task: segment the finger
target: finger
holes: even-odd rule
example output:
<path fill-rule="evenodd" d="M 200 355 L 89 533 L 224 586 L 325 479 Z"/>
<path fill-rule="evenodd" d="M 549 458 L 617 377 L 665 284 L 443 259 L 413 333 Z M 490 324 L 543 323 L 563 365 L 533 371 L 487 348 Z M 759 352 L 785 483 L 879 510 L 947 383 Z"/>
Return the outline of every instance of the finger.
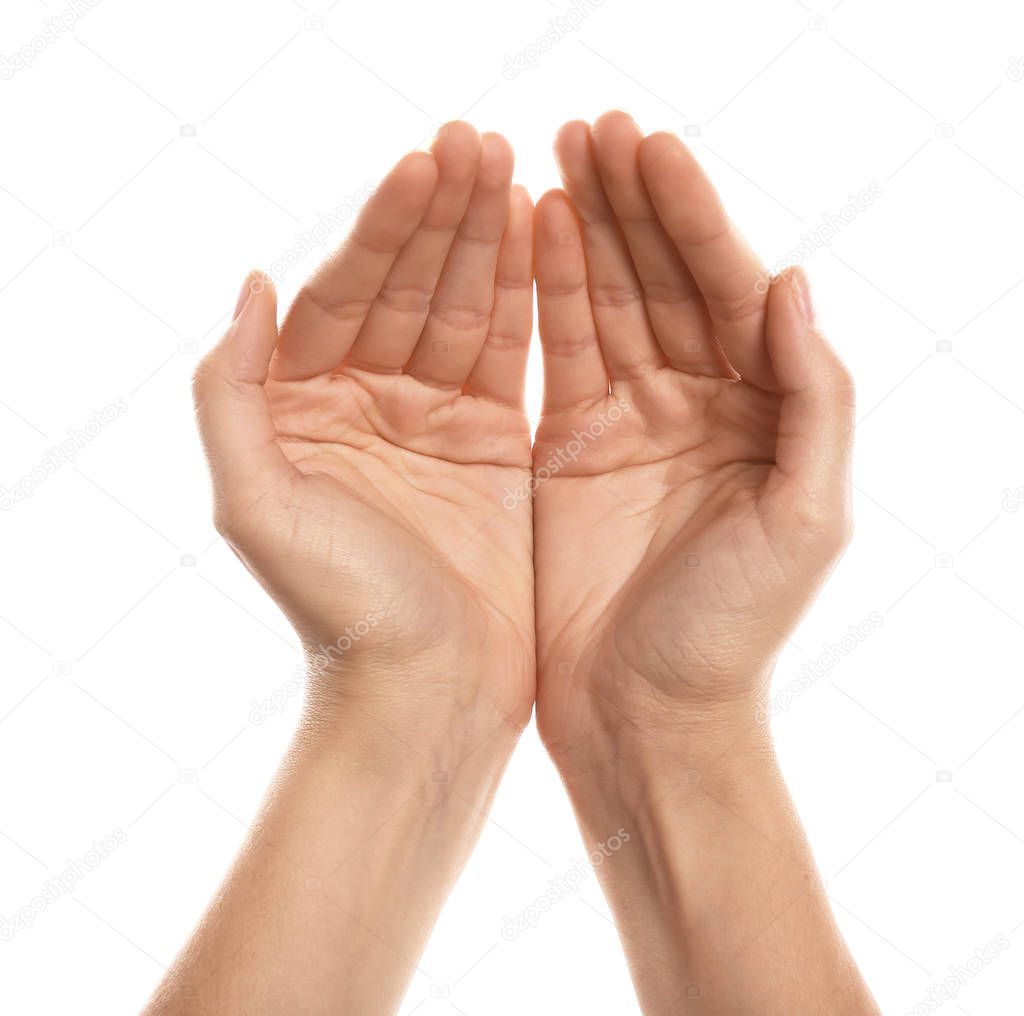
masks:
<path fill-rule="evenodd" d="M 544 413 L 554 413 L 591 403 L 609 394 L 609 380 L 598 340 L 587 283 L 587 266 L 584 255 L 580 226 L 568 197 L 563 191 L 553 189 L 540 198 L 534 218 L 534 267 L 537 289 L 538 317 L 544 364 Z"/>
<path fill-rule="evenodd" d="M 278 336 L 276 320 L 276 295 L 271 281 L 259 273 L 252 273 L 246 279 L 233 322 L 217 346 L 201 362 L 194 377 L 193 390 L 200 431 L 211 470 L 218 516 L 225 520 L 242 513 L 282 479 L 296 472 L 280 447 L 264 388 Z"/>
<path fill-rule="evenodd" d="M 423 329 L 435 291 L 451 246 L 470 199 L 478 169 L 481 143 L 476 130 L 467 123 L 456 121 L 441 128 L 431 150 L 438 166 L 438 179 L 427 209 L 418 227 L 394 262 L 346 360 L 352 365 L 372 371 L 398 373 L 407 363 Z"/>
<path fill-rule="evenodd" d="M 733 376 L 714 337 L 711 321 L 701 293 L 681 256 L 659 220 L 640 173 L 638 158 L 643 134 L 631 116 L 615 110 L 600 117 L 592 128 L 592 143 L 598 170 L 611 206 L 624 236 L 643 291 L 651 326 L 663 353 L 672 366 L 683 371 L 714 376 Z"/>
<path fill-rule="evenodd" d="M 639 161 L 642 176 L 664 228 L 677 247 L 700 290 L 709 311 L 716 336 L 730 362 L 744 380 L 768 390 L 775 390 L 775 382 L 765 344 L 766 295 L 763 291 L 764 267 L 730 220 L 715 189 L 691 153 L 674 134 L 658 133 L 646 137 L 640 146 Z"/>
<path fill-rule="evenodd" d="M 272 374 L 278 380 L 297 380 L 330 371 L 340 363 L 351 346 L 398 253 L 422 220 L 437 180 L 437 165 L 430 154 L 416 151 L 403 158 L 386 177 L 361 212 L 349 237 L 335 254 L 321 266 L 311 281 L 300 291 L 285 320 Z"/>
<path fill-rule="evenodd" d="M 767 318 L 767 347 L 782 396 L 776 459 L 778 480 L 794 480 L 802 492 L 803 502 L 811 516 L 823 523 L 847 519 L 854 423 L 854 392 L 851 376 L 821 332 L 815 326 L 807 277 L 800 268 L 789 269 L 769 288 Z"/>
<path fill-rule="evenodd" d="M 567 192 L 581 221 L 590 297 L 603 356 L 612 379 L 643 376 L 662 365 L 664 361 L 647 317 L 642 290 L 630 253 L 607 198 L 594 161 L 589 126 L 580 120 L 563 125 L 556 140 L 556 154 Z"/>
<path fill-rule="evenodd" d="M 424 382 L 446 388 L 461 388 L 477 359 L 487 337 L 495 299 L 495 274 L 501 242 L 508 219 L 513 157 L 511 146 L 500 134 L 487 133 L 482 136 L 480 163 L 470 200 L 451 246 L 421 334 L 405 372 Z"/>
<path fill-rule="evenodd" d="M 532 331 L 533 303 L 533 204 L 525 188 L 517 185 L 512 187 L 509 199 L 508 223 L 501 244 L 495 273 L 494 306 L 485 343 L 464 387 L 465 393 L 492 399 L 519 408 L 523 407 L 526 369 Z"/>

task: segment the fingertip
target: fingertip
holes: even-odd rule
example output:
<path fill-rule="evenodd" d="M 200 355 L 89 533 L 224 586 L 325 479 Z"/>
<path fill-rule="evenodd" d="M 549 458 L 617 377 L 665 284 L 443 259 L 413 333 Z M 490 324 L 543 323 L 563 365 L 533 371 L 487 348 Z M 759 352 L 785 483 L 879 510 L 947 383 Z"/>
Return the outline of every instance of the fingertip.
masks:
<path fill-rule="evenodd" d="M 514 205 L 524 207 L 529 211 L 533 211 L 533 203 L 532 198 L 527 188 L 521 184 L 513 184 L 510 188 Z"/>
<path fill-rule="evenodd" d="M 466 121 L 456 120 L 444 124 L 438 129 L 431 147 L 431 151 L 437 160 L 441 174 L 463 175 L 475 172 L 480 160 L 482 143 L 480 135 L 474 127 Z"/>
<path fill-rule="evenodd" d="M 791 265 L 776 275 L 767 277 L 769 313 L 774 309 L 776 317 L 775 324 L 780 325 L 784 320 L 790 332 L 807 332 L 815 328 L 815 317 L 811 300 L 809 279 L 801 266 Z"/>
<path fill-rule="evenodd" d="M 638 134 L 642 133 L 634 118 L 628 113 L 619 109 L 612 109 L 600 115 L 594 122 L 592 129 L 594 135 L 611 131 L 628 131 Z"/>
<path fill-rule="evenodd" d="M 511 143 L 502 135 L 495 132 L 488 132 L 481 135 L 480 179 L 483 184 L 495 188 L 505 188 L 510 185 L 514 164 L 514 155 Z"/>
<path fill-rule="evenodd" d="M 505 136 L 498 132 L 484 132 L 481 136 L 482 157 L 489 160 L 512 163 L 514 156 L 512 145 Z"/>
<path fill-rule="evenodd" d="M 536 208 L 538 213 L 542 212 L 558 216 L 562 216 L 572 212 L 572 205 L 567 193 L 564 189 L 555 187 L 545 191 L 537 201 Z"/>
<path fill-rule="evenodd" d="M 438 161 L 431 152 L 413 151 L 403 156 L 388 173 L 369 197 L 356 226 L 356 233 L 372 233 L 371 241 L 374 247 L 399 245 L 407 235 L 407 224 L 423 215 L 437 185 L 439 174 Z"/>
<path fill-rule="evenodd" d="M 711 186 L 705 172 L 696 156 L 683 140 L 673 133 L 661 131 L 647 136 L 640 141 L 637 157 L 641 172 L 647 180 L 661 183 L 671 187 L 686 186 Z"/>
<path fill-rule="evenodd" d="M 648 169 L 655 163 L 677 149 L 681 154 L 689 152 L 679 137 L 670 132 L 658 131 L 644 137 L 640 143 L 638 156 L 642 170 Z"/>
<path fill-rule="evenodd" d="M 476 128 L 466 120 L 456 119 L 444 122 L 435 133 L 435 141 L 448 141 L 454 144 L 479 142 L 480 136 Z"/>
<path fill-rule="evenodd" d="M 613 111 L 602 115 L 595 123 L 592 132 L 592 145 L 603 179 L 610 184 L 614 193 L 620 194 L 623 187 L 638 174 L 638 150 L 643 137 L 642 132 L 632 117 L 622 111 Z"/>
<path fill-rule="evenodd" d="M 556 145 L 556 156 L 562 180 L 581 219 L 585 222 L 598 222 L 608 217 L 610 213 L 608 198 L 604 188 L 597 162 L 595 142 L 589 125 L 581 121 L 574 121 L 563 128 Z"/>
<path fill-rule="evenodd" d="M 800 266 L 791 266 L 770 280 L 767 313 L 767 344 L 773 372 L 781 389 L 787 393 L 820 386 L 852 388 L 852 379 L 847 368 L 825 335 L 817 326 L 808 276 Z"/>
<path fill-rule="evenodd" d="M 582 119 L 574 119 L 565 122 L 556 131 L 554 143 L 556 147 L 566 140 L 571 140 L 588 134 L 590 130 L 590 126 L 588 122 Z"/>
<path fill-rule="evenodd" d="M 499 270 L 502 274 L 532 279 L 534 255 L 533 250 L 534 215 L 535 211 L 532 200 L 525 187 L 521 185 L 514 185 L 510 190 L 508 218 L 500 255 Z"/>
<path fill-rule="evenodd" d="M 245 276 L 232 317 L 230 333 L 240 330 L 238 326 L 258 312 L 268 304 L 276 311 L 277 295 L 272 278 L 261 270 L 253 269 Z"/>
<path fill-rule="evenodd" d="M 507 232 L 516 235 L 532 230 L 533 220 L 535 210 L 531 196 L 525 187 L 519 184 L 515 184 L 510 188 L 509 205 L 509 215 L 507 227 Z"/>
<path fill-rule="evenodd" d="M 432 152 L 426 151 L 413 151 L 406 154 L 396 165 L 389 176 L 399 185 L 416 193 L 430 193 L 436 184 L 438 173 L 438 163 Z"/>
<path fill-rule="evenodd" d="M 798 265 L 789 269 L 787 273 L 787 283 L 791 291 L 791 299 L 795 301 L 799 312 L 808 328 L 814 329 L 816 322 L 816 318 L 811 291 L 810 283 L 806 273 L 802 267 Z"/>
<path fill-rule="evenodd" d="M 559 188 L 553 188 L 544 193 L 537 202 L 535 212 L 535 234 L 538 245 L 549 246 L 556 243 L 560 245 L 569 245 L 575 242 L 579 233 L 579 226 L 573 206 L 566 192 Z"/>
<path fill-rule="evenodd" d="M 273 279 L 263 271 L 253 270 L 247 276 L 239 302 L 240 306 L 225 337 L 223 345 L 231 372 L 238 382 L 264 384 L 268 378 L 270 361 L 277 343 L 277 294 Z"/>
<path fill-rule="evenodd" d="M 269 274 L 259 269 L 253 269 L 246 278 L 253 294 L 261 298 L 272 300 L 276 305 L 277 295 L 276 287 L 272 278 Z"/>
<path fill-rule="evenodd" d="M 556 133 L 553 146 L 556 157 L 560 165 L 564 167 L 565 162 L 575 162 L 585 155 L 589 147 L 590 125 L 584 120 L 573 120 L 567 122 L 560 127 Z"/>
<path fill-rule="evenodd" d="M 196 371 L 194 389 L 198 398 L 200 391 L 209 392 L 210 388 L 206 383 L 212 378 L 237 384 L 263 384 L 267 381 L 270 359 L 276 346 L 277 334 L 276 312 L 277 308 L 276 291 L 272 279 L 262 271 L 254 270 L 248 273 L 243 282 L 230 323 L 218 342 L 203 357 Z"/>

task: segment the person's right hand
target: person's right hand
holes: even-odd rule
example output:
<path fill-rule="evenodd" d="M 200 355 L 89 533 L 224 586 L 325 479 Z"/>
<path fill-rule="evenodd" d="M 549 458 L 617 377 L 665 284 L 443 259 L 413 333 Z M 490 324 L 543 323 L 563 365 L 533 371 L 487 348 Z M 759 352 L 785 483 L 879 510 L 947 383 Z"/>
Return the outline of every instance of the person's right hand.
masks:
<path fill-rule="evenodd" d="M 195 379 L 197 410 L 213 476 L 218 530 L 286 613 L 313 661 L 313 700 L 330 710 L 342 701 L 373 705 L 387 727 L 452 741 L 457 728 L 477 742 L 506 726 L 515 733 L 530 716 L 534 693 L 532 522 L 529 498 L 503 508 L 505 491 L 521 487 L 531 475 L 530 436 L 523 408 L 523 384 L 532 321 L 531 204 L 524 190 L 511 187 L 513 156 L 506 140 L 457 121 L 442 129 L 430 152 L 415 152 L 402 159 L 368 202 L 344 245 L 300 292 L 279 334 L 274 290 L 263 277 L 249 276 L 227 335 L 202 362 Z"/>

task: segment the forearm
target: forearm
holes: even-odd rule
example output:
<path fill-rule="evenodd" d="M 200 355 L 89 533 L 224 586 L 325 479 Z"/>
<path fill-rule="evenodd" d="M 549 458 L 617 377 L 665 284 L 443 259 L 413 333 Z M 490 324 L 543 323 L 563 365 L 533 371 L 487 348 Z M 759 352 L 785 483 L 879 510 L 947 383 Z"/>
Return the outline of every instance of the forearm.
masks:
<path fill-rule="evenodd" d="M 781 776 L 766 729 L 755 722 L 722 726 L 715 734 L 622 731 L 602 749 L 606 759 L 615 759 L 614 769 L 564 774 L 586 840 L 598 841 L 620 825 L 631 834 L 629 843 L 597 869 L 617 920 L 644 1013 L 659 1016 L 684 1012 L 768 1016 L 826 1012 L 832 1016 L 866 1016 L 879 1013 L 835 926 L 806 838 Z"/>
<path fill-rule="evenodd" d="M 403 738 L 357 714 L 339 730 L 301 729 L 282 765 L 246 845 L 203 920 L 145 1012 L 149 1016 L 190 1013 L 288 1012 L 303 1016 L 324 1013 L 388 1014 L 397 1010 L 441 906 L 473 846 L 515 738 L 506 728 L 488 737 L 453 721 L 451 737 L 431 748 L 424 738 Z"/>

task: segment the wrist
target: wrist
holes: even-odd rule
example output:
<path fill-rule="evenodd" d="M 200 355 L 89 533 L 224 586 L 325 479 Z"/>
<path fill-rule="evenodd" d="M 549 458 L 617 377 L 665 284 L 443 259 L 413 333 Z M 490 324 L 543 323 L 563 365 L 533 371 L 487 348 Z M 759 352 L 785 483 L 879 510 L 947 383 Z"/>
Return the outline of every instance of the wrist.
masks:
<path fill-rule="evenodd" d="M 486 807 L 518 741 L 521 727 L 488 710 L 434 712 L 424 707 L 395 706 L 389 695 L 324 695 L 312 687 L 289 756 L 289 763 L 339 782 L 355 781 L 386 794 L 393 787 L 395 795 L 416 796 L 424 805 L 443 806 L 453 798 L 475 807 Z"/>
<path fill-rule="evenodd" d="M 649 698 L 613 702 L 580 689 L 577 693 L 586 709 L 576 713 L 571 738 L 545 724 L 541 709 L 542 735 L 553 761 L 571 793 L 584 793 L 591 784 L 604 793 L 610 786 L 640 803 L 658 798 L 677 785 L 696 785 L 705 780 L 724 781 L 727 785 L 760 773 L 773 773 L 777 769 L 769 724 L 760 693 L 741 699 L 699 703 L 666 702 Z"/>
<path fill-rule="evenodd" d="M 575 808 L 583 820 L 591 814 L 628 819 L 656 812 L 665 804 L 672 810 L 706 806 L 711 798 L 728 807 L 761 794 L 765 788 L 783 783 L 771 736 L 765 728 L 753 726 L 742 733 L 721 733 L 700 738 L 675 739 L 648 733 L 618 738 L 615 750 L 603 751 L 586 771 L 574 765 L 558 767 Z"/>
<path fill-rule="evenodd" d="M 496 673 L 493 661 L 468 658 L 455 653 L 422 651 L 413 657 L 389 658 L 376 650 L 373 657 L 351 658 L 325 664 L 321 658 L 307 655 L 307 684 L 303 728 L 321 744 L 350 741 L 357 750 L 369 749 L 375 758 L 409 762 L 430 773 L 455 770 L 469 764 L 504 767 L 532 713 L 535 684 L 531 660 L 512 660 Z"/>
<path fill-rule="evenodd" d="M 424 752 L 425 741 L 415 745 L 351 709 L 337 722 L 325 723 L 323 714 L 308 708 L 254 822 L 248 839 L 212 913 L 197 933 L 198 946 L 180 959 L 150 1013 L 178 1012 L 181 993 L 188 986 L 200 1008 L 208 1012 L 250 1012 L 253 998 L 261 999 L 260 1011 L 311 1011 L 307 1002 L 343 987 L 345 1012 L 396 1012 L 412 966 L 424 947 L 430 927 L 477 839 L 508 751 L 497 739 L 454 757 L 440 744 L 432 753 Z"/>
<path fill-rule="evenodd" d="M 646 747 L 601 775 L 574 773 L 565 780 L 587 845 L 616 837 L 627 845 L 601 864 L 597 873 L 620 926 L 645 1013 L 677 1013 L 695 987 L 709 1010 L 742 1012 L 740 998 L 750 998 L 780 962 L 793 970 L 812 970 L 821 983 L 804 983 L 801 975 L 794 975 L 795 991 L 765 1000 L 765 1012 L 805 1011 L 798 1005 L 802 991 L 814 999 L 814 1011 L 834 1010 L 821 1003 L 838 992 L 852 999 L 857 991 L 829 913 L 826 895 L 764 727 L 756 724 L 730 743 L 715 737 Z M 866 998 L 859 1008 L 845 1007 L 837 994 L 834 1011 L 875 1012 Z M 733 967 L 730 960 L 741 955 L 744 961 Z M 718 977 L 726 966 L 730 976 Z"/>

